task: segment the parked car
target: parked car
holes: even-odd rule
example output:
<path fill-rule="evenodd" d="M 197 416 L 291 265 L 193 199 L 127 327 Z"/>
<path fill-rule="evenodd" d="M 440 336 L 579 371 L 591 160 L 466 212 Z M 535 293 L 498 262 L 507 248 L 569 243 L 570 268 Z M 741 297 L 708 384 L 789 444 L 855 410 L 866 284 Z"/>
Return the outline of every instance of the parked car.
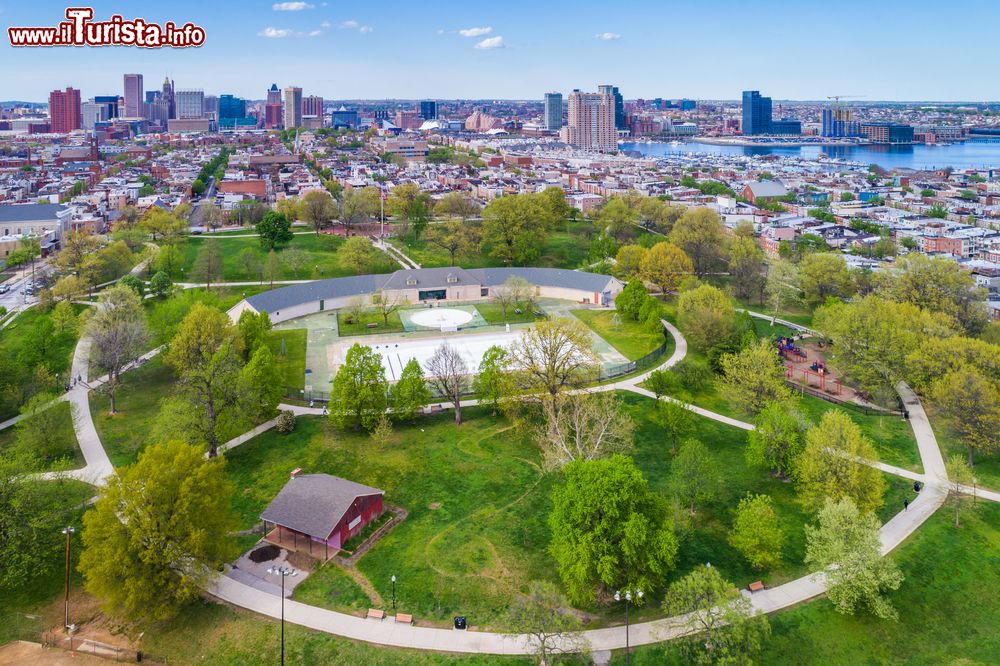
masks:
<path fill-rule="evenodd" d="M 8 285 L 4 284 L 0 286 L 0 294 L 5 294 L 9 292 L 10 291 L 10 287 Z"/>

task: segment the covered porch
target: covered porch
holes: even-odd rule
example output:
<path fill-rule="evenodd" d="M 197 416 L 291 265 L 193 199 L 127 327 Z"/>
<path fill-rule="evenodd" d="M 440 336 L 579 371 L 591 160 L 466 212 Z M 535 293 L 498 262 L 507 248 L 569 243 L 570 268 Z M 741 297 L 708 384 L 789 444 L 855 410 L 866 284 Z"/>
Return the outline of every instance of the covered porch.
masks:
<path fill-rule="evenodd" d="M 332 547 L 327 540 L 316 537 L 311 537 L 301 532 L 267 521 L 263 521 L 264 529 L 264 541 L 276 545 L 289 551 L 308 556 L 325 563 L 338 554 L 340 548 Z"/>

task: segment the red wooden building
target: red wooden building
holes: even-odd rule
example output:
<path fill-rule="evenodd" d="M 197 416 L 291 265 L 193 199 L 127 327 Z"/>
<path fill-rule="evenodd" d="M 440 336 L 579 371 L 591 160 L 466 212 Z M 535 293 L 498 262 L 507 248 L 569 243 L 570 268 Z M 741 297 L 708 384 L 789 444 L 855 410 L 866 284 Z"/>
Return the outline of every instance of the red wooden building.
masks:
<path fill-rule="evenodd" d="M 301 474 L 295 469 L 291 478 L 261 515 L 265 528 L 266 540 L 300 552 L 306 552 L 329 559 L 352 537 L 358 534 L 371 522 L 382 514 L 384 491 L 326 474 Z"/>

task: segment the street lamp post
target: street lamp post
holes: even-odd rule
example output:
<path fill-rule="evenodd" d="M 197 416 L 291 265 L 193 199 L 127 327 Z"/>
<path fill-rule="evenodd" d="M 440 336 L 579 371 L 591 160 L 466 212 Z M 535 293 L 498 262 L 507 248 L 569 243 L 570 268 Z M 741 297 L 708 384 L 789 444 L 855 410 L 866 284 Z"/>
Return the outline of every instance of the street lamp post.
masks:
<path fill-rule="evenodd" d="M 66 526 L 61 532 L 66 535 L 65 566 L 65 587 L 64 610 L 64 628 L 68 629 L 70 625 L 69 620 L 69 597 L 70 575 L 70 569 L 71 537 L 75 530 L 74 526 Z"/>
<path fill-rule="evenodd" d="M 285 567 L 269 567 L 266 572 L 273 575 L 279 575 L 281 578 L 281 660 L 280 662 L 283 666 L 285 662 L 285 640 L 284 617 L 284 601 L 285 595 L 284 590 L 285 578 L 289 576 L 293 577 L 297 575 L 297 571 L 293 569 Z"/>
<path fill-rule="evenodd" d="M 395 590 L 396 584 L 396 576 L 392 574 L 391 578 L 392 586 L 392 606 L 394 613 L 396 609 L 396 594 Z"/>
<path fill-rule="evenodd" d="M 626 666 L 628 666 L 630 662 L 629 627 L 629 605 L 633 598 L 632 591 L 628 590 L 622 595 L 620 590 L 616 590 L 614 597 L 615 601 L 617 602 L 621 601 L 624 595 L 625 605 L 626 633 L 626 650 L 625 654 L 626 660 Z M 643 597 L 643 592 L 637 588 L 635 592 L 635 598 L 638 600 Z"/>

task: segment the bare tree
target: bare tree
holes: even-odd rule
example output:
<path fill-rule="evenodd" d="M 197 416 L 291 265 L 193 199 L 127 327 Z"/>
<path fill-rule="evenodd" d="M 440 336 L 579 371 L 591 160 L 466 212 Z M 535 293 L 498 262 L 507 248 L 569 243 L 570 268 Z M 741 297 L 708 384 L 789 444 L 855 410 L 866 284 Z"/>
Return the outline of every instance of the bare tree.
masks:
<path fill-rule="evenodd" d="M 297 279 L 301 270 L 306 267 L 310 260 L 310 256 L 306 252 L 299 248 L 295 247 L 290 247 L 282 252 L 282 258 L 286 264 L 293 272 Z"/>
<path fill-rule="evenodd" d="M 545 402 L 543 407 L 545 419 L 544 430 L 540 438 L 546 463 L 551 468 L 558 468 L 574 460 L 592 460 L 628 450 L 632 444 L 633 423 L 619 400 L 613 392 L 561 394 L 554 399 Z"/>
<path fill-rule="evenodd" d="M 499 287 L 494 290 L 494 301 L 500 306 L 504 320 L 507 319 L 508 310 L 513 306 L 530 298 L 533 290 L 532 285 L 524 279 L 518 276 L 512 276 Z"/>
<path fill-rule="evenodd" d="M 469 379 L 469 370 L 464 360 L 458 350 L 450 346 L 446 342 L 437 348 L 429 360 L 427 366 L 430 375 L 429 380 L 431 384 L 453 404 L 455 411 L 455 424 L 461 424 L 461 399 Z"/>
<path fill-rule="evenodd" d="M 396 311 L 408 304 L 408 300 L 403 296 L 397 294 L 391 295 L 379 290 L 372 296 L 372 304 L 374 308 L 383 318 L 383 325 L 388 327 L 388 318 Z"/>
<path fill-rule="evenodd" d="M 149 335 L 141 299 L 133 289 L 124 285 L 114 285 L 102 294 L 100 304 L 87 323 L 87 331 L 92 341 L 92 353 L 95 366 L 108 375 L 108 379 L 100 388 L 109 395 L 111 414 L 116 413 L 116 391 L 119 385 L 122 371 L 141 356 L 149 340 Z"/>
<path fill-rule="evenodd" d="M 551 401 L 565 389 L 574 387 L 596 378 L 598 367 L 598 360 L 593 351 L 590 333 L 580 322 L 564 318 L 556 318 L 538 323 L 512 344 L 510 352 L 515 370 L 524 389 L 529 392 L 540 392 Z"/>

